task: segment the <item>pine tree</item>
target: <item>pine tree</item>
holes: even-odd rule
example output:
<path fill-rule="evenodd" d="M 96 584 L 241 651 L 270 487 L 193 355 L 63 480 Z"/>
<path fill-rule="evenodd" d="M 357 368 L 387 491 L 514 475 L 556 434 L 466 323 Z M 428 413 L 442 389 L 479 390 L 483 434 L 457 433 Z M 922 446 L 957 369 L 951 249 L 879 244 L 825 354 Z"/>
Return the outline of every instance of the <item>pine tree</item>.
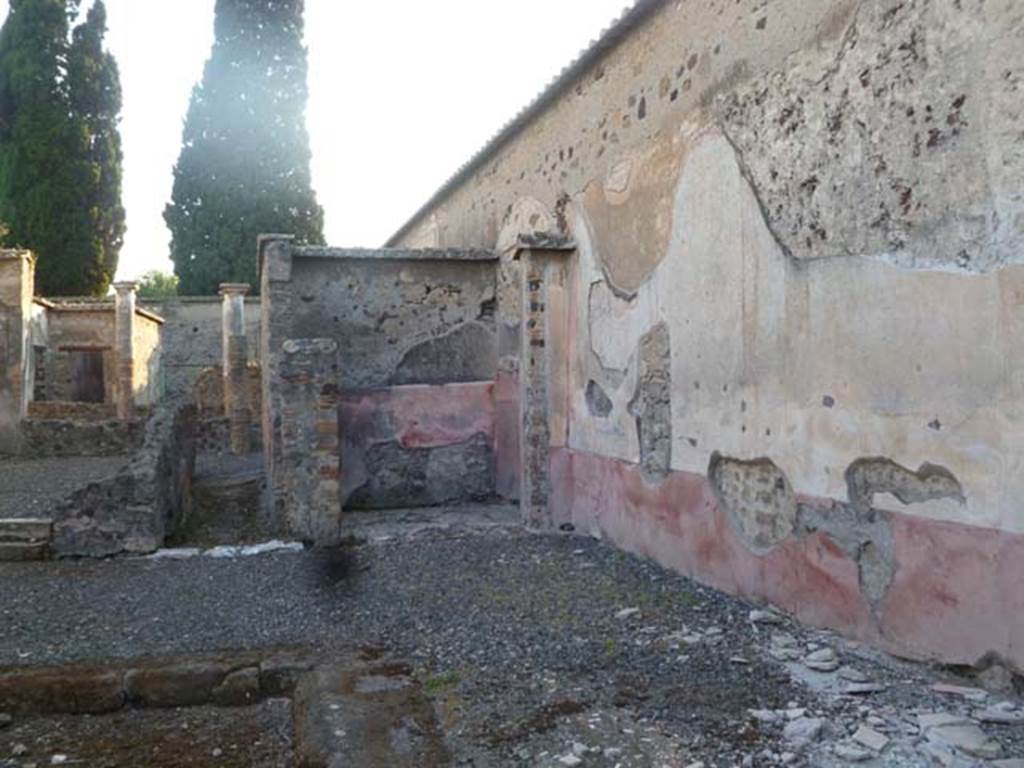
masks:
<path fill-rule="evenodd" d="M 299 242 L 322 244 L 323 213 L 311 185 L 309 139 L 305 124 L 307 93 L 307 56 L 303 41 L 303 0 L 217 0 L 215 7 L 215 43 L 200 83 L 195 87 L 185 124 L 182 151 L 177 164 L 172 199 L 164 214 L 172 235 L 172 255 L 182 294 L 211 294 L 221 282 L 248 282 L 256 287 L 255 243 L 259 233 L 280 232 L 294 234 Z"/>
<path fill-rule="evenodd" d="M 120 141 L 117 130 L 120 108 L 120 91 L 116 63 L 103 50 L 105 11 L 101 0 L 91 9 L 86 22 L 71 35 L 71 24 L 79 9 L 79 0 L 11 0 L 9 15 L 0 34 L 0 221 L 5 227 L 4 245 L 31 249 L 37 254 L 37 290 L 44 295 L 104 294 L 115 271 L 124 229 L 124 213 L 120 203 Z"/>

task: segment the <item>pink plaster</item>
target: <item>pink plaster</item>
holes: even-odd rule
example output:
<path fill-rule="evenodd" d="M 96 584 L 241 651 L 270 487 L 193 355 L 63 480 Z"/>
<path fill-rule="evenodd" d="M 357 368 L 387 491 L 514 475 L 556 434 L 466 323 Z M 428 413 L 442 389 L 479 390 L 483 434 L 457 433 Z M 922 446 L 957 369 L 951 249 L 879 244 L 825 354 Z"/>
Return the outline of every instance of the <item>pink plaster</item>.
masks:
<path fill-rule="evenodd" d="M 521 461 L 520 444 L 519 379 L 515 374 L 500 372 L 497 376 L 494 393 L 494 412 L 496 468 L 496 490 L 499 496 L 508 499 L 519 499 L 519 481 Z"/>
<path fill-rule="evenodd" d="M 824 533 L 792 537 L 762 556 L 755 553 L 737 536 L 702 475 L 674 471 L 658 486 L 648 485 L 635 464 L 565 449 L 555 449 L 552 456 L 552 507 L 558 523 L 572 522 L 578 530 L 604 536 L 622 548 L 647 557 L 709 585 L 754 600 L 776 604 L 810 625 L 833 628 L 855 638 L 875 642 L 899 654 L 971 664 L 990 651 L 1022 668 L 1024 664 L 1024 536 L 950 523 L 942 523 L 897 513 L 891 515 L 897 573 L 876 617 L 860 590 L 857 563 Z M 817 501 L 826 510 L 833 502 Z"/>

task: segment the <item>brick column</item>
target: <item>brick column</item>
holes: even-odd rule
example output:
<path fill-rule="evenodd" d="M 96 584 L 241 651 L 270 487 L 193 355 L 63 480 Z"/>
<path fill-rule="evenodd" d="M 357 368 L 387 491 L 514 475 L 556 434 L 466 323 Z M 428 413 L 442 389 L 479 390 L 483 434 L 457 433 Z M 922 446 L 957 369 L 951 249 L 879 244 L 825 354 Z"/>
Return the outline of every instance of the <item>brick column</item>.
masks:
<path fill-rule="evenodd" d="M 222 326 L 224 410 L 229 419 L 231 451 L 237 455 L 249 454 L 250 449 L 251 408 L 247 395 L 247 373 L 248 353 L 245 323 L 245 296 L 251 288 L 248 284 L 225 283 L 220 285 L 220 294 L 222 298 Z"/>
<path fill-rule="evenodd" d="M 283 342 L 280 366 L 280 410 L 281 454 L 278 460 L 284 487 L 284 521 L 290 534 L 320 545 L 334 545 L 339 541 L 341 514 L 339 429 L 338 414 L 338 345 L 333 339 L 291 339 Z"/>
<path fill-rule="evenodd" d="M 31 383 L 28 378 L 31 367 L 28 363 L 31 352 L 30 325 L 34 287 L 34 258 L 29 251 L 0 250 L 0 453 L 16 453 L 20 443 L 20 422 L 25 418 L 31 394 Z"/>
<path fill-rule="evenodd" d="M 116 293 L 115 304 L 115 338 L 117 413 L 120 420 L 129 421 L 134 419 L 135 411 L 134 386 L 134 337 L 136 313 L 136 293 L 138 286 L 136 282 L 118 282 L 113 285 Z"/>
<path fill-rule="evenodd" d="M 520 508 L 524 523 L 533 528 L 549 528 L 553 524 L 548 503 L 551 491 L 550 460 L 552 444 L 562 444 L 564 435 L 557 434 L 564 425 L 564 408 L 553 409 L 557 388 L 554 379 L 563 380 L 560 367 L 567 366 L 567 350 L 559 347 L 557 360 L 552 358 L 552 330 L 560 330 L 559 341 L 564 343 L 565 304 L 560 298 L 553 317 L 551 304 L 553 290 L 556 285 L 560 291 L 564 282 L 563 264 L 576 248 L 562 238 L 536 238 L 522 243 L 518 252 L 522 273 L 523 306 L 519 374 L 519 402 L 521 425 Z M 553 410 L 557 410 L 561 415 L 554 426 Z"/>

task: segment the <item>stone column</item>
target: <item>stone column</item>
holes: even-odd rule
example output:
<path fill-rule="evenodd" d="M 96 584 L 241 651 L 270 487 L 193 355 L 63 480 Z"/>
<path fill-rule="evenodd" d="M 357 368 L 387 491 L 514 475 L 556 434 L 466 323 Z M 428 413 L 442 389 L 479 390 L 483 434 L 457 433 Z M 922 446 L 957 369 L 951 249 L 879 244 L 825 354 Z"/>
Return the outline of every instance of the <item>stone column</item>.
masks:
<path fill-rule="evenodd" d="M 251 408 L 247 395 L 247 373 L 248 353 L 245 320 L 245 296 L 251 288 L 248 284 L 225 283 L 220 285 L 220 294 L 222 298 L 222 322 L 224 410 L 229 420 L 231 451 L 237 455 L 249 454 L 250 449 Z"/>
<path fill-rule="evenodd" d="M 115 338 L 117 413 L 119 420 L 132 421 L 135 415 L 134 383 L 134 337 L 136 313 L 136 292 L 139 284 L 132 282 L 116 282 L 114 288 L 116 293 L 115 304 Z"/>
<path fill-rule="evenodd" d="M 564 385 L 569 351 L 564 347 L 568 330 L 564 288 L 565 276 L 564 263 L 576 248 L 563 238 L 533 238 L 521 244 L 518 254 L 522 271 L 523 306 L 519 373 L 521 430 L 520 507 L 524 523 L 533 528 L 550 528 L 552 523 L 549 501 L 551 490 L 550 460 L 552 445 L 564 444 L 565 404 L 559 402 L 558 394 Z"/>
<path fill-rule="evenodd" d="M 20 423 L 26 416 L 31 393 L 31 383 L 28 378 L 31 367 L 28 363 L 31 352 L 30 327 L 34 286 L 34 256 L 28 251 L 0 250 L 0 453 L 16 453 L 20 443 Z"/>

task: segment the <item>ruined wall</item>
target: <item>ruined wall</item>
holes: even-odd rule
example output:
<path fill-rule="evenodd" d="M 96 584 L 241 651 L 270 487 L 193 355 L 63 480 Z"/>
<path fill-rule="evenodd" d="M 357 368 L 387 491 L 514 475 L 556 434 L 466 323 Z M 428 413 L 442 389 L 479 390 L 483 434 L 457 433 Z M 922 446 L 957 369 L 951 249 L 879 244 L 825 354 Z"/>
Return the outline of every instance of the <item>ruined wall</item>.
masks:
<path fill-rule="evenodd" d="M 75 353 L 84 350 L 96 351 L 102 355 L 103 403 L 114 403 L 116 395 L 116 352 L 114 342 L 115 311 L 111 304 L 62 302 L 48 311 L 49 346 L 45 354 L 48 381 L 47 400 L 73 400 L 73 358 Z"/>
<path fill-rule="evenodd" d="M 572 363 L 569 398 L 552 402 L 551 420 L 569 422 L 567 445 L 552 447 L 553 515 L 720 586 L 783 605 L 809 621 L 834 626 L 903 652 L 973 662 L 990 652 L 1024 667 L 1024 634 L 1018 585 L 1024 578 L 1024 137 L 1024 6 L 1013 2 L 839 0 L 661 3 L 527 125 L 439 199 L 398 239 L 406 245 L 497 246 L 503 252 L 498 301 L 499 327 L 514 333 L 521 274 L 503 245 L 536 231 L 559 229 L 575 238 L 577 251 L 566 294 Z M 502 345 L 501 375 L 517 377 L 516 343 Z"/>
<path fill-rule="evenodd" d="M 134 362 L 133 387 L 136 406 L 147 406 L 156 403 L 162 395 L 161 364 L 162 353 L 161 344 L 161 324 L 147 314 L 137 314 L 134 330 L 133 346 Z"/>
<path fill-rule="evenodd" d="M 282 373 L 295 366 L 287 349 L 332 344 L 336 354 L 334 387 L 338 398 L 335 425 L 342 465 L 337 503 L 353 508 L 389 508 L 474 500 L 495 495 L 494 432 L 490 417 L 496 366 L 495 321 L 495 257 L 488 251 L 369 251 L 322 248 L 292 248 L 289 243 L 273 251 L 273 261 L 263 269 L 264 443 L 278 516 L 292 514 L 280 508 L 291 488 L 301 450 L 293 448 L 291 460 L 284 454 L 295 438 L 285 434 L 289 420 L 301 434 L 314 429 L 312 424 L 301 425 L 303 407 L 289 402 L 284 392 L 300 389 L 307 374 L 299 370 L 288 378 Z"/>
<path fill-rule="evenodd" d="M 164 318 L 161 334 L 161 363 L 164 395 L 174 397 L 189 392 L 204 369 L 222 364 L 222 299 L 218 296 L 204 297 L 178 297 L 166 299 L 138 298 L 139 305 Z M 259 349 L 259 298 L 246 298 L 246 333 L 250 357 L 255 358 Z"/>

